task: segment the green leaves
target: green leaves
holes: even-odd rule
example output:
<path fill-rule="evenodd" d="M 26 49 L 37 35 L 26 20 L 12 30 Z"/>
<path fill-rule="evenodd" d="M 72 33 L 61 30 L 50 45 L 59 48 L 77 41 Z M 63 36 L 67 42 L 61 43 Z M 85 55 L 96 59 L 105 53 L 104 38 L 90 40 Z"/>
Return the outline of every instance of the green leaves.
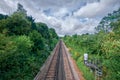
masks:
<path fill-rule="evenodd" d="M 8 58 L 10 56 L 14 54 L 16 50 L 16 46 L 14 42 L 13 42 L 11 37 L 7 37 L 3 34 L 0 33 L 0 61 L 1 63 L 3 59 L 4 60 Z"/>
<path fill-rule="evenodd" d="M 30 27 L 31 25 L 29 21 L 27 21 L 26 16 L 22 15 L 24 14 L 18 13 L 14 13 L 14 14 L 10 16 L 6 19 L 2 19 L 0 22 L 1 23 L 0 27 L 0 31 L 1 33 L 3 29 L 7 29 L 9 31 L 7 33 L 10 35 L 19 35 L 28 34 L 29 30 L 30 32 Z"/>
<path fill-rule="evenodd" d="M 36 49 L 40 50 L 44 50 L 45 46 L 44 40 L 41 35 L 42 34 L 38 33 L 38 31 L 33 30 L 29 35 L 31 40 L 35 43 L 34 44 L 33 50 L 36 51 L 38 50 Z"/>
<path fill-rule="evenodd" d="M 23 35 L 23 36 L 16 37 L 14 40 L 15 44 L 16 44 L 18 53 L 29 53 L 30 52 L 33 45 L 33 43 L 28 36 Z"/>
<path fill-rule="evenodd" d="M 58 37 L 54 29 L 49 29 L 47 25 L 43 23 L 40 22 L 36 23 L 32 16 L 27 16 L 26 11 L 21 4 L 19 4 L 18 9 L 18 10 L 11 15 L 8 16 L 0 15 L 0 80 L 33 80 L 33 79 L 38 72 L 40 68 L 45 61 L 49 55 L 51 51 L 54 47 L 58 40 Z"/>
<path fill-rule="evenodd" d="M 30 30 L 30 26 L 31 26 L 30 22 L 28 22 L 24 15 L 23 15 L 19 13 L 15 13 L 10 17 L 8 19 L 8 26 L 7 27 L 9 31 L 9 34 L 12 35 L 12 34 L 19 35 L 28 34 L 28 33 Z"/>
<path fill-rule="evenodd" d="M 103 80 L 119 80 L 120 76 L 119 78 L 120 73 L 119 75 L 120 67 L 120 36 L 119 31 L 120 33 L 119 27 L 120 29 L 119 25 L 119 22 L 116 23 L 115 22 L 113 26 L 115 27 L 112 32 L 106 33 L 102 32 L 104 31 L 100 31 L 99 33 L 86 35 L 76 35 L 69 37 L 71 36 L 66 36 L 65 35 L 64 40 L 69 49 L 71 49 L 70 51 L 72 55 L 72 57 L 76 60 L 79 67 L 83 69 L 84 70 L 82 70 L 87 80 L 88 80 L 94 76 L 90 75 L 88 79 L 87 73 L 88 73 L 90 72 L 85 73 L 86 71 L 86 69 L 84 65 L 82 65 L 83 61 L 82 57 L 85 52 L 86 54 L 86 51 L 89 55 L 89 59 L 93 59 L 94 57 L 97 58 L 97 57 L 101 59 L 103 61 L 102 65 L 103 63 Z"/>

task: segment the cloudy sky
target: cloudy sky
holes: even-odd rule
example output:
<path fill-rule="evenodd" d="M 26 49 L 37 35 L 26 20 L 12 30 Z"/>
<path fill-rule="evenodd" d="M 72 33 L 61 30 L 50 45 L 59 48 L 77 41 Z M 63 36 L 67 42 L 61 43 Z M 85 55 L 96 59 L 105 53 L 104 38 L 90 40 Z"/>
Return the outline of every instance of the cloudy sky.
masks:
<path fill-rule="evenodd" d="M 49 27 L 51 27 L 55 29 L 59 36 L 66 35 L 78 34 L 89 33 L 94 33 L 94 27 L 96 27 L 102 18 L 106 15 L 114 10 L 118 10 L 116 9 L 120 8 L 120 0 L 0 0 L 0 13 L 6 14 L 10 14 L 16 10 L 17 8 L 17 3 L 18 3 L 22 4 L 27 11 L 27 14 L 32 16 L 34 17 L 36 22 L 42 22 L 46 23 Z"/>

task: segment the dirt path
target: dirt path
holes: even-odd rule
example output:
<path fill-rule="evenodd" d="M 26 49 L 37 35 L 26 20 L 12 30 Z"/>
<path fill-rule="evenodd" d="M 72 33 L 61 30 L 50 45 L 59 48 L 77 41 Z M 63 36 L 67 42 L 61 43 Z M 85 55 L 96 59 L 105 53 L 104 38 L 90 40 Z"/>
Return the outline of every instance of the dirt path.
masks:
<path fill-rule="evenodd" d="M 77 66 L 75 61 L 71 56 L 71 59 L 73 63 L 74 67 L 77 72 L 80 79 L 81 80 L 85 80 L 83 76 L 83 74 Z"/>
<path fill-rule="evenodd" d="M 85 80 L 85 77 L 84 79 L 83 74 L 78 67 L 75 60 L 71 57 L 70 58 L 70 59 L 76 72 L 77 72 L 80 80 Z M 67 49 L 69 53 L 69 49 L 67 47 Z"/>

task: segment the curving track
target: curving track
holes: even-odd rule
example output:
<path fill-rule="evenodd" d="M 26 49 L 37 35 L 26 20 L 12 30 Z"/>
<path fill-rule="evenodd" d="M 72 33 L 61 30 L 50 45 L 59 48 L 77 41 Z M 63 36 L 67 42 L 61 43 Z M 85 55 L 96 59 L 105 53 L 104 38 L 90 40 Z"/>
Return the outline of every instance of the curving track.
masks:
<path fill-rule="evenodd" d="M 53 51 L 54 52 L 50 55 L 41 69 L 34 79 L 35 80 L 79 80 L 78 76 L 76 76 L 76 74 L 71 64 L 70 59 L 68 53 L 66 49 L 66 47 L 62 40 L 60 40 Z"/>

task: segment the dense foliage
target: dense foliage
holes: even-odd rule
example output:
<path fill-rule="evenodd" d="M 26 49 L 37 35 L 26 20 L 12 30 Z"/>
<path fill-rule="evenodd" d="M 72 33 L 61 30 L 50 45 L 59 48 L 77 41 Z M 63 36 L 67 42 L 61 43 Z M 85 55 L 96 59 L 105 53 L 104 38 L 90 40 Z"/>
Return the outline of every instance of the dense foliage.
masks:
<path fill-rule="evenodd" d="M 26 11 L 21 4 L 18 4 L 18 8 L 16 12 L 15 12 L 11 15 L 7 16 L 7 15 L 0 14 L 0 80 L 33 80 L 33 79 L 48 56 L 58 40 L 58 37 L 54 29 L 50 28 L 50 30 L 47 25 L 43 23 L 38 22 L 37 24 L 31 16 L 27 16 Z"/>
<path fill-rule="evenodd" d="M 102 61 L 102 65 L 103 65 L 102 69 L 103 71 L 102 80 L 119 80 L 120 78 L 120 21 L 119 19 L 115 21 L 110 23 L 110 24 L 108 25 L 112 27 L 112 31 L 108 32 L 103 31 L 105 30 L 100 30 L 98 33 L 94 34 L 86 34 L 80 35 L 66 36 L 65 35 L 64 40 L 67 46 L 68 46 L 71 53 L 73 57 L 76 61 L 78 66 L 82 71 L 86 80 L 94 80 L 94 77 L 86 66 L 84 65 L 83 56 L 84 53 L 88 53 L 89 55 L 89 60 L 96 59 L 98 59 Z M 111 16 L 113 16 L 112 14 Z"/>

